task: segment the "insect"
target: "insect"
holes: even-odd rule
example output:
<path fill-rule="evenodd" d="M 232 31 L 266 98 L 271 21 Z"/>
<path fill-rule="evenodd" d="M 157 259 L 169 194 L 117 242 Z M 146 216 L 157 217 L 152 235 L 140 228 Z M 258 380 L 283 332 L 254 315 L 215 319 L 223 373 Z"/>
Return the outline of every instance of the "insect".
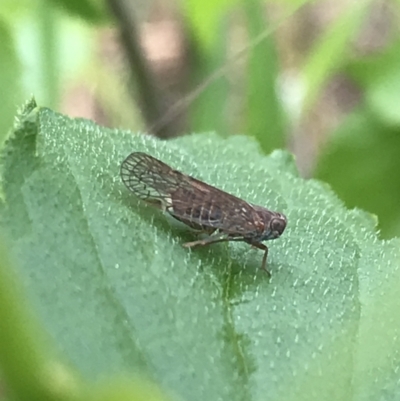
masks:
<path fill-rule="evenodd" d="M 261 268 L 269 275 L 270 274 L 266 267 L 267 262 L 268 248 L 262 241 L 276 239 L 284 232 L 287 222 L 286 216 L 278 212 L 271 211 L 263 207 L 252 204 L 176 170 L 159 160 L 147 154 L 140 152 L 133 152 L 121 164 L 121 177 L 126 187 L 142 200 L 168 213 L 176 219 L 197 230 L 209 235 L 205 238 L 183 244 L 186 247 L 204 246 L 219 242 L 232 241 L 243 241 L 264 251 Z"/>

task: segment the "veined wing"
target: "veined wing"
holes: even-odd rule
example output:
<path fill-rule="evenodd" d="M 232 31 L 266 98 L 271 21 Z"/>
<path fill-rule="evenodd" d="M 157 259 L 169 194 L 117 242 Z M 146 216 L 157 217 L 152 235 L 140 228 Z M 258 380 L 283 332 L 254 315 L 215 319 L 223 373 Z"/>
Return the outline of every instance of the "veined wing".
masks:
<path fill-rule="evenodd" d="M 191 223 L 194 223 L 203 227 L 210 227 L 221 230 L 227 233 L 237 234 L 237 236 L 245 236 L 260 229 L 258 225 L 259 215 L 252 205 L 237 197 L 212 186 L 189 176 L 184 176 L 186 181 L 186 185 L 182 185 L 171 194 L 172 204 L 172 210 L 168 211 L 182 220 L 186 220 Z"/>
<path fill-rule="evenodd" d="M 136 196 L 145 201 L 154 204 L 167 211 L 176 218 L 189 225 L 197 225 L 204 228 L 209 227 L 217 229 L 240 236 L 244 236 L 259 231 L 263 224 L 256 210 L 252 205 L 237 197 L 173 169 L 168 165 L 149 155 L 139 152 L 134 152 L 125 159 L 121 166 L 121 176 L 124 183 Z"/>
<path fill-rule="evenodd" d="M 122 180 L 128 189 L 132 191 L 136 196 L 145 201 L 153 204 L 157 204 L 164 209 L 171 206 L 171 193 L 179 184 L 182 180 L 182 174 L 174 170 L 166 164 L 151 156 L 141 152 L 133 152 L 123 162 L 121 166 L 121 176 Z"/>

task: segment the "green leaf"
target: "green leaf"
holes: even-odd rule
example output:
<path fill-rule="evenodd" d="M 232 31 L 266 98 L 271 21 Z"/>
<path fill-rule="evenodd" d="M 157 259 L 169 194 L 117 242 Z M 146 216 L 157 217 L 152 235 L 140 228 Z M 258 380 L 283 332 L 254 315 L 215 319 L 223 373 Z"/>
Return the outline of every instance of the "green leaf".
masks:
<path fill-rule="evenodd" d="M 94 385 L 86 386 L 70 368 L 57 360 L 49 346 L 49 340 L 39 328 L 25 299 L 22 295 L 21 289 L 13 271 L 13 265 L 2 241 L 0 241 L 0 319 L 1 323 L 0 338 L 0 362 L 2 377 L 2 385 L 7 382 L 7 388 L 3 386 L 2 399 L 6 399 L 5 394 L 18 400 L 41 401 L 62 401 L 94 400 L 101 401 L 116 400 L 145 401 L 166 401 L 167 399 L 157 386 L 139 377 L 122 377 Z"/>
<path fill-rule="evenodd" d="M 22 100 L 21 96 L 20 77 L 20 63 L 15 50 L 14 41 L 12 35 L 11 30 L 0 17 L 0 60 L 2 60 L 0 78 L 0 88 L 2 88 L 2 100 L 0 124 L 0 144 L 2 143 L 13 121 L 13 117 L 16 111 L 16 104 Z"/>
<path fill-rule="evenodd" d="M 17 397 L 9 399 L 28 400 L 70 400 L 74 398 L 79 380 L 70 369 L 57 360 L 54 349 L 50 344 L 48 336 L 39 326 L 27 301 L 23 295 L 15 273 L 15 267 L 1 235 L 0 242 L 0 364 L 2 387 L 2 400 L 4 395 Z M 31 109 L 32 103 L 26 106 L 26 110 Z"/>
<path fill-rule="evenodd" d="M 214 42 L 218 36 L 216 34 L 216 30 L 228 9 L 235 4 L 237 0 L 205 0 L 201 2 L 194 0 L 182 0 L 180 3 L 188 25 L 199 43 L 200 43 L 203 50 L 214 46 Z"/>
<path fill-rule="evenodd" d="M 238 136 L 225 140 L 213 135 L 192 135 L 164 143 L 147 136 L 103 128 L 83 119 L 72 120 L 47 109 L 29 110 L 20 116 L 20 123 L 8 141 L 3 156 L 3 188 L 5 199 L 2 220 L 31 303 L 57 346 L 87 380 L 131 372 L 145 376 L 181 400 L 318 400 L 322 399 L 341 400 L 383 396 L 386 390 L 399 391 L 397 380 L 399 325 L 394 317 L 400 305 L 394 288 L 399 281 L 400 248 L 398 239 L 384 244 L 377 239 L 373 221 L 367 213 L 346 210 L 325 184 L 298 178 L 291 155 L 277 150 L 266 158 L 249 138 Z M 259 269 L 262 253 L 241 243 L 223 244 L 190 251 L 180 245 L 194 237 L 185 227 L 177 226 L 158 211 L 138 201 L 123 185 L 119 177 L 119 164 L 131 151 L 144 151 L 187 173 L 252 202 L 288 214 L 288 228 L 280 239 L 268 243 L 271 280 Z M 372 340 L 379 359 L 379 366 L 369 357 Z M 376 368 L 380 371 L 375 380 L 370 379 Z M 375 319 L 381 309 L 383 317 Z"/>
<path fill-rule="evenodd" d="M 229 86 L 226 77 L 222 76 L 212 81 L 205 87 L 190 105 L 190 122 L 189 126 L 193 129 L 200 132 L 205 132 L 213 130 L 226 135 L 227 131 L 227 120 L 224 111 L 227 102 L 229 91 Z M 206 82 L 212 74 L 218 70 L 225 60 L 226 46 L 226 32 L 227 26 L 226 21 L 221 21 L 219 28 L 212 45 L 207 48 L 203 47 L 196 36 L 193 39 L 192 54 L 193 74 L 192 79 L 201 88 L 205 79 Z"/>
<path fill-rule="evenodd" d="M 304 110 L 309 109 L 314 102 L 318 94 L 329 76 L 343 65 L 347 59 L 347 51 L 353 38 L 364 18 L 369 8 L 371 2 L 368 0 L 351 3 L 343 14 L 328 29 L 315 46 L 305 64 L 303 71 L 303 77 L 306 89 L 304 104 Z"/>
<path fill-rule="evenodd" d="M 346 69 L 351 76 L 362 88 L 365 93 L 365 100 L 368 107 L 368 112 L 373 113 L 377 119 L 381 120 L 382 124 L 393 128 L 400 125 L 400 100 L 399 96 L 400 90 L 399 86 L 400 78 L 399 70 L 400 68 L 400 41 L 396 40 L 381 52 L 364 58 L 351 61 Z"/>
<path fill-rule="evenodd" d="M 400 196 L 400 184 L 393 173 L 400 170 L 400 137 L 398 129 L 385 126 L 373 115 L 368 107 L 361 107 L 356 112 L 348 117 L 332 136 L 321 155 L 316 169 L 315 176 L 330 183 L 334 189 L 349 207 L 360 207 L 378 215 L 380 219 L 380 226 L 383 237 L 389 238 L 400 233 L 400 213 L 398 205 L 398 200 Z"/>
<path fill-rule="evenodd" d="M 61 10 L 68 13 L 72 15 L 83 19 L 91 23 L 100 23 L 106 21 L 106 16 L 105 7 L 102 1 L 94 0 L 48 0 L 48 3 L 52 3 Z"/>
<path fill-rule="evenodd" d="M 347 65 L 346 70 L 362 89 L 365 94 L 365 101 L 349 116 L 342 123 L 330 137 L 325 147 L 320 154 L 315 176 L 328 182 L 349 207 L 361 207 L 379 216 L 379 226 L 382 238 L 389 238 L 400 234 L 400 214 L 398 204 L 400 189 L 396 174 L 400 167 L 400 140 L 399 131 L 400 121 L 399 94 L 400 42 L 398 39 L 381 52 L 368 57 L 353 61 Z"/>
<path fill-rule="evenodd" d="M 247 92 L 247 107 L 248 109 L 246 114 L 247 124 L 246 132 L 250 135 L 256 137 L 265 153 L 268 153 L 277 148 L 284 148 L 286 140 L 284 114 L 276 91 L 278 72 L 278 58 L 275 46 L 275 38 L 271 35 L 250 50 Z M 247 0 L 242 3 L 246 12 L 248 30 L 253 40 L 266 30 L 266 23 L 263 11 L 265 6 L 264 2 L 257 0 Z"/>

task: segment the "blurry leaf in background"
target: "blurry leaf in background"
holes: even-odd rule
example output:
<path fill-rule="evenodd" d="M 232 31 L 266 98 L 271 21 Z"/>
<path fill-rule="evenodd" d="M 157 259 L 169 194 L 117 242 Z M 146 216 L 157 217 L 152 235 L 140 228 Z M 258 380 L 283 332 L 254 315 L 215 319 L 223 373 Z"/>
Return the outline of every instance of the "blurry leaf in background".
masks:
<path fill-rule="evenodd" d="M 234 6 L 239 0 L 205 0 L 200 2 L 197 0 L 180 0 L 180 4 L 187 23 L 190 28 L 191 33 L 195 36 L 203 51 L 208 48 L 213 48 L 215 40 L 218 40 L 218 36 L 223 32 L 218 32 L 218 28 L 230 9 L 229 6 Z"/>
<path fill-rule="evenodd" d="M 188 105 L 188 113 L 190 133 L 195 131 L 202 132 L 207 132 L 217 130 L 219 134 L 226 135 L 230 132 L 227 123 L 227 108 L 229 92 L 229 86 L 226 77 L 221 77 L 206 88 L 192 103 Z M 226 45 L 225 34 L 217 35 L 212 47 L 204 49 L 200 43 L 193 43 L 192 54 L 191 53 L 193 63 L 192 74 L 192 82 L 195 82 L 194 86 L 199 85 L 226 61 Z M 221 22 L 218 30 L 226 32 L 226 24 Z"/>
<path fill-rule="evenodd" d="M 392 64 L 393 70 L 377 82 L 373 83 L 366 94 L 366 100 L 371 109 L 377 117 L 381 119 L 383 123 L 389 126 L 400 128 L 400 57 L 397 64 Z M 400 45 L 397 49 L 400 50 Z"/>
<path fill-rule="evenodd" d="M 381 54 L 363 60 L 350 63 L 347 70 L 365 92 L 365 103 L 344 121 L 330 137 L 320 155 L 315 173 L 316 177 L 328 182 L 349 207 L 360 207 L 379 216 L 379 226 L 385 239 L 400 235 L 400 211 L 399 207 L 400 191 L 400 124 L 400 42 L 396 41 Z"/>
<path fill-rule="evenodd" d="M 30 2 L 15 2 L 17 6 L 13 9 L 8 4 L 8 12 L 4 12 L 3 16 L 8 25 L 8 31 L 12 41 L 12 50 L 20 61 L 21 67 L 14 70 L 13 82 L 18 82 L 25 98 L 33 94 L 42 103 L 56 108 L 60 108 L 60 96 L 65 96 L 65 91 L 69 86 L 71 78 L 76 79 L 83 65 L 88 62 L 91 52 L 91 43 L 94 37 L 89 37 L 88 27 L 81 21 L 70 17 L 51 2 L 42 0 Z M 16 104 L 20 104 L 21 99 L 17 99 Z M 3 45 L 3 40 L 0 44 L 1 49 Z M 14 110 L 10 117 L 14 116 Z"/>
<path fill-rule="evenodd" d="M 347 62 L 352 39 L 358 31 L 365 16 L 370 9 L 371 1 L 361 1 L 348 3 L 342 14 L 327 29 L 317 41 L 306 61 L 302 71 L 306 92 L 304 96 L 304 100 L 303 111 L 306 111 L 312 106 L 325 84 L 328 78 Z"/>
<path fill-rule="evenodd" d="M 266 158 L 255 143 L 247 137 L 238 136 L 225 140 L 213 134 L 185 136 L 168 142 L 129 132 L 106 129 L 86 120 L 73 120 L 46 109 L 37 109 L 29 113 L 29 107 L 4 149 L 2 182 L 5 196 L 1 220 L 10 242 L 10 251 L 18 263 L 18 271 L 31 302 L 58 347 L 86 380 L 130 372 L 149 377 L 158 385 L 183 400 L 339 400 L 355 398 L 353 394 L 377 398 L 399 391 L 398 377 L 399 321 L 393 318 L 400 305 L 397 289 L 400 278 L 400 248 L 398 240 L 384 242 L 377 239 L 373 219 L 366 213 L 346 210 L 336 196 L 324 183 L 298 178 L 291 155 L 278 150 Z M 141 203 L 123 185 L 119 176 L 120 163 L 131 151 L 144 151 L 161 159 L 173 167 L 250 201 L 287 214 L 289 224 L 280 240 L 270 241 L 269 267 L 273 274 L 270 280 L 259 270 L 261 254 L 245 244 L 228 244 L 190 251 L 180 245 L 194 236 L 185 228 L 180 230 L 158 211 Z M 371 343 L 379 357 L 377 362 L 371 358 Z"/>
<path fill-rule="evenodd" d="M 277 148 L 285 148 L 288 128 L 285 123 L 285 116 L 277 92 L 277 86 L 280 68 L 276 46 L 276 38 L 272 33 L 256 46 L 249 50 L 249 55 L 246 84 L 247 100 L 245 107 L 245 124 L 244 132 L 248 135 L 255 137 L 266 154 Z M 244 0 L 243 5 L 247 19 L 247 28 L 249 32 L 249 40 L 250 42 L 256 38 L 266 30 L 268 30 L 269 24 L 266 17 L 264 9 L 264 1 L 260 0 Z"/>
<path fill-rule="evenodd" d="M 66 11 L 73 16 L 77 16 L 81 18 L 86 22 L 96 24 L 104 22 L 108 19 L 108 15 L 106 12 L 104 5 L 104 1 L 96 0 L 46 0 L 50 3 L 53 3 L 57 7 L 58 7 L 62 10 Z"/>
<path fill-rule="evenodd" d="M 377 214 L 379 218 L 379 226 L 385 239 L 400 234 L 400 211 L 399 207 L 400 191 L 400 181 L 398 173 L 400 169 L 400 128 L 384 127 L 370 112 L 369 108 L 361 108 L 347 119 L 333 135 L 319 159 L 315 174 L 316 177 L 329 183 L 350 208 L 356 206 Z"/>
<path fill-rule="evenodd" d="M 22 99 L 21 83 L 20 80 L 21 68 L 20 61 L 16 52 L 15 51 L 15 45 L 8 25 L 0 17 L 0 58 L 1 62 L 0 81 L 1 94 L 2 98 L 0 125 L 0 147 L 8 131 L 12 126 L 15 113 L 16 113 L 17 105 L 21 103 Z"/>
<path fill-rule="evenodd" d="M 214 130 L 222 135 L 242 133 L 255 137 L 260 143 L 265 152 L 284 147 L 286 140 L 283 111 L 278 98 L 276 89 L 279 66 L 272 29 L 268 28 L 266 7 L 263 1 L 254 0 L 250 2 L 238 3 L 242 6 L 237 14 L 243 13 L 246 17 L 245 30 L 247 31 L 246 42 L 250 43 L 257 42 L 257 45 L 249 45 L 245 53 L 246 46 L 235 42 L 231 43 L 225 39 L 237 37 L 237 20 L 231 18 L 236 24 L 228 24 L 228 17 L 234 17 L 233 9 L 227 9 L 225 2 L 217 3 L 221 6 L 216 13 L 214 8 L 206 9 L 215 13 L 211 17 L 203 10 L 196 18 L 197 7 L 189 8 L 187 4 L 185 8 L 188 18 L 187 23 L 191 24 L 193 39 L 193 66 L 198 85 L 214 74 L 218 76 L 195 101 L 191 109 L 189 126 L 195 131 L 207 131 Z M 211 21 L 215 22 L 213 40 L 208 39 Z M 235 102 L 244 106 L 239 115 L 235 114 Z M 235 91 L 241 93 L 239 101 L 233 98 Z M 296 11 L 293 7 L 286 11 L 289 16 Z M 243 59 L 248 59 L 248 67 L 242 67 Z M 206 21 L 198 26 L 200 17 L 204 17 Z M 204 27 L 209 27 L 206 34 L 202 34 Z M 219 70 L 224 70 L 224 74 L 218 75 Z M 221 17 L 216 20 L 216 15 Z M 271 33 L 266 35 L 269 29 Z"/>
<path fill-rule="evenodd" d="M 223 66 L 226 61 L 229 26 L 228 22 L 227 5 L 230 0 L 208 1 L 203 2 L 193 1 L 184 1 L 182 5 L 186 18 L 185 27 L 190 47 L 189 53 L 190 73 L 189 81 L 192 87 L 201 86 L 205 80 Z M 196 131 L 203 132 L 215 130 L 225 136 L 229 131 L 227 124 L 227 108 L 229 92 L 229 86 L 227 82 L 227 77 L 223 75 L 212 82 L 195 99 L 192 104 L 188 104 L 188 125 L 191 132 Z"/>
<path fill-rule="evenodd" d="M 347 70 L 353 79 L 362 87 L 365 92 L 365 98 L 366 106 L 371 113 L 385 126 L 395 128 L 400 128 L 400 41 L 397 37 L 396 40 L 377 54 L 357 60 L 348 64 Z"/>

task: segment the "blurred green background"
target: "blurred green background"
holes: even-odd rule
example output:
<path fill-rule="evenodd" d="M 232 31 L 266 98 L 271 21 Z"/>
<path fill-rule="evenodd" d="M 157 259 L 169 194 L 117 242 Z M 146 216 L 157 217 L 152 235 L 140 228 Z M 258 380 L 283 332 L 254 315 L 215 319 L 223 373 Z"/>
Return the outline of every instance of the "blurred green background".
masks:
<path fill-rule="evenodd" d="M 318 178 L 329 183 L 348 207 L 358 207 L 378 215 L 382 238 L 389 238 L 400 234 L 400 1 L 331 1 L 193 0 L 126 1 L 120 0 L 0 0 L 0 87 L 3 98 L 0 116 L 0 137 L 4 139 L 19 106 L 33 94 L 39 104 L 72 116 L 86 117 L 106 126 L 151 132 L 162 139 L 193 132 L 214 131 L 223 136 L 243 134 L 255 137 L 266 154 L 277 148 L 287 148 L 295 154 L 298 167 L 303 176 Z"/>

